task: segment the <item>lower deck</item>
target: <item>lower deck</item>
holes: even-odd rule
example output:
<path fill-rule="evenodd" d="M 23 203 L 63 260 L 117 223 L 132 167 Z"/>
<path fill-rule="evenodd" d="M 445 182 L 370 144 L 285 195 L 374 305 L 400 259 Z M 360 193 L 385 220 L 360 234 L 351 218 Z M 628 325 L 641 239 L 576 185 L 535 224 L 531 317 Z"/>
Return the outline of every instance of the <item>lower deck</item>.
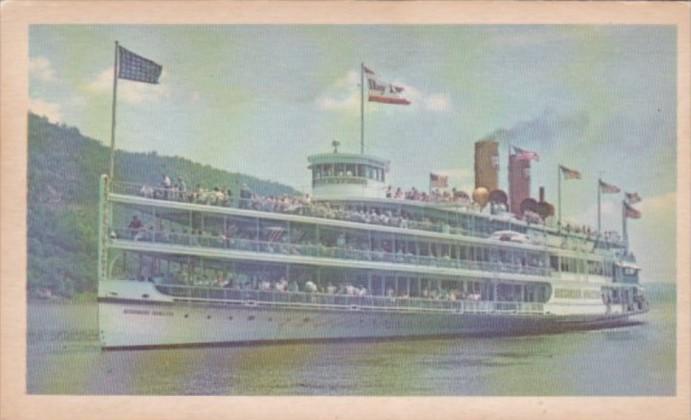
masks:
<path fill-rule="evenodd" d="M 99 300 L 99 318 L 101 343 L 104 348 L 122 348 L 212 344 L 278 342 L 296 340 L 321 340 L 375 338 L 427 337 L 433 336 L 530 334 L 560 332 L 575 329 L 606 327 L 630 322 L 629 317 L 646 311 L 647 307 L 640 307 L 603 305 L 598 311 L 583 311 L 569 315 L 557 315 L 548 311 L 550 305 L 534 304 L 523 306 L 519 303 L 493 302 L 439 302 L 410 299 L 385 298 L 381 299 L 346 296 L 325 296 L 286 292 L 270 293 L 203 288 L 174 290 L 167 286 L 157 286 L 149 282 L 109 281 L 103 282 Z M 190 293 L 183 296 L 183 290 Z"/>

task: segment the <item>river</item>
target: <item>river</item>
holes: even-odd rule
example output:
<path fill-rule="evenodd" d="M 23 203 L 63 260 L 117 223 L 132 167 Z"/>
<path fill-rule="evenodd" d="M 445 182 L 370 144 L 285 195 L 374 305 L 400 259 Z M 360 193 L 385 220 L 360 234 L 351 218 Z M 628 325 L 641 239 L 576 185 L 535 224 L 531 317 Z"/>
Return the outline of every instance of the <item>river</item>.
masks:
<path fill-rule="evenodd" d="M 644 318 L 647 323 L 622 328 L 525 337 L 472 338 L 262 345 L 258 346 L 190 348 L 101 352 L 98 343 L 96 303 L 63 303 L 30 301 L 28 306 L 27 391 L 34 394 L 216 395 L 508 395 L 512 396 L 583 395 L 674 395 L 676 374 L 675 307 L 672 298 L 658 299 L 651 298 L 652 310 Z"/>

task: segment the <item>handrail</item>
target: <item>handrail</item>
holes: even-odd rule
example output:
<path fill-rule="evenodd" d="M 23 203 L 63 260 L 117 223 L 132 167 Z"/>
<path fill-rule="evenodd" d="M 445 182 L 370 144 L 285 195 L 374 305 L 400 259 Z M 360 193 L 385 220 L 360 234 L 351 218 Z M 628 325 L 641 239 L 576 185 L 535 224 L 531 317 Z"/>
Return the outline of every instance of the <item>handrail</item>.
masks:
<path fill-rule="evenodd" d="M 445 223 L 437 223 L 421 221 L 399 217 L 390 217 L 386 223 L 368 215 L 352 212 L 330 209 L 305 203 L 292 203 L 288 206 L 283 203 L 271 203 L 264 197 L 246 198 L 234 196 L 229 198 L 225 196 L 217 195 L 215 191 L 196 192 L 192 191 L 178 191 L 169 189 L 119 181 L 112 183 L 111 193 L 121 194 L 161 200 L 254 210 L 276 213 L 296 214 L 306 216 L 371 224 L 422 230 L 441 233 L 448 233 L 481 238 L 488 238 L 490 234 L 452 226 Z M 364 218 L 371 217 L 369 221 Z"/>
<path fill-rule="evenodd" d="M 415 229 L 435 232 L 448 233 L 487 239 L 492 233 L 451 226 L 445 223 L 436 223 L 393 217 L 385 223 L 377 220 L 364 220 L 362 214 L 352 213 L 348 215 L 346 211 L 335 211 L 322 208 L 305 203 L 285 205 L 285 203 L 271 203 L 264 197 L 245 198 L 236 196 L 228 197 L 221 192 L 211 191 L 198 192 L 189 190 L 181 191 L 121 181 L 111 183 L 111 192 L 120 194 L 164 200 L 224 207 L 230 207 L 277 213 L 294 214 L 331 219 Z M 562 230 L 559 234 L 582 240 L 597 240 L 597 238 L 580 233 Z M 600 238 L 600 242 L 622 247 L 623 242 L 610 238 Z M 334 214 L 328 214 L 329 210 Z M 292 198 L 299 200 L 296 196 Z M 408 200 L 400 200 L 404 202 Z"/>
<path fill-rule="evenodd" d="M 138 229 L 117 228 L 111 230 L 111 238 L 139 242 L 149 242 L 181 245 L 193 247 L 236 250 L 275 254 L 321 257 L 354 260 L 383 262 L 473 270 L 513 273 L 530 275 L 547 276 L 551 275 L 551 269 L 547 267 L 538 267 L 480 261 L 463 260 L 443 257 L 425 256 L 411 254 L 387 252 L 383 250 L 367 250 L 352 248 L 330 247 L 320 244 L 302 244 L 279 241 L 266 241 L 207 235 L 195 235 L 184 233 Z"/>
<path fill-rule="evenodd" d="M 346 308 L 352 310 L 359 310 L 369 308 L 410 311 L 415 310 L 463 313 L 467 312 L 482 313 L 544 314 L 544 303 L 532 302 L 502 302 L 463 300 L 429 299 L 416 297 L 356 296 L 341 294 L 335 294 L 246 289 L 181 285 L 156 284 L 156 289 L 161 293 L 168 296 L 195 301 L 218 301 L 248 304 L 258 304 Z"/>

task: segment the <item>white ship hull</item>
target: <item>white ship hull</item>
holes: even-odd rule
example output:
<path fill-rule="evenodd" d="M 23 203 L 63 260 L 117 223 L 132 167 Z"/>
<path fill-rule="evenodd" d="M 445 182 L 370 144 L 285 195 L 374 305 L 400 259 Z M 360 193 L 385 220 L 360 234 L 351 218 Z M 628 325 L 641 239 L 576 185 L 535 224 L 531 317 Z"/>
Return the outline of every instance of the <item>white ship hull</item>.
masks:
<path fill-rule="evenodd" d="M 267 307 L 237 303 L 175 302 L 164 296 L 152 296 L 147 301 L 115 297 L 101 296 L 99 306 L 100 339 L 103 349 L 174 346 L 277 342 L 303 340 L 322 340 L 475 335 L 532 334 L 628 324 L 631 312 L 625 313 L 566 315 L 436 312 L 430 313 L 379 311 L 356 309 L 322 309 L 279 307 Z M 148 283 L 126 282 L 140 289 L 134 291 L 155 290 Z"/>

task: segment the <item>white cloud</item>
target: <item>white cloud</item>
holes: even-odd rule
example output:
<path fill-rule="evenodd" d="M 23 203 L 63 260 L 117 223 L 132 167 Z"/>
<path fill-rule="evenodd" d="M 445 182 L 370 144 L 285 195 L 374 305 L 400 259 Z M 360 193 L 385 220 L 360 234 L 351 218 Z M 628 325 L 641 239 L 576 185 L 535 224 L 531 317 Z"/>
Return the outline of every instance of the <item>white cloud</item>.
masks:
<path fill-rule="evenodd" d="M 51 103 L 39 98 L 30 98 L 29 105 L 30 111 L 40 116 L 44 116 L 53 122 L 62 122 L 62 113 L 61 106 L 56 103 Z"/>
<path fill-rule="evenodd" d="M 323 96 L 317 99 L 317 106 L 323 110 L 331 110 L 354 111 L 359 110 L 360 104 L 360 100 L 359 93 L 355 92 L 352 92 L 347 95 L 334 97 L 330 96 Z"/>
<path fill-rule="evenodd" d="M 335 111 L 359 112 L 360 106 L 360 98 L 359 75 L 356 71 L 352 70 L 335 81 L 316 101 L 317 107 L 322 110 Z M 423 110 L 431 112 L 447 112 L 452 108 L 450 95 L 446 93 L 425 93 L 416 88 L 394 79 L 391 83 L 404 88 L 403 96 L 411 101 L 411 105 L 404 107 L 412 111 Z M 368 112 L 376 111 L 381 108 L 373 107 L 369 107 Z"/>
<path fill-rule="evenodd" d="M 603 230 L 611 230 L 616 227 L 619 230 L 619 225 L 613 226 L 612 221 L 616 219 L 620 224 L 620 218 L 622 213 L 621 202 L 607 199 L 608 195 L 604 195 L 601 204 L 601 217 L 603 228 Z M 597 221 L 597 203 L 593 202 L 586 210 L 579 214 L 571 215 L 564 213 L 561 221 L 564 223 L 579 225 L 585 225 L 596 229 Z"/>
<path fill-rule="evenodd" d="M 159 84 L 153 84 L 129 81 L 125 80 L 118 80 L 118 99 L 131 104 L 137 105 L 149 102 L 157 102 L 170 95 L 170 90 L 163 82 L 165 75 L 165 70 L 161 75 Z M 86 91 L 95 94 L 111 94 L 113 87 L 113 70 L 112 69 L 106 69 L 99 73 L 92 82 L 88 83 L 84 87 Z"/>
<path fill-rule="evenodd" d="M 424 99 L 424 104 L 425 108 L 431 111 L 435 111 L 442 112 L 450 110 L 451 105 L 451 101 L 449 95 L 445 94 L 438 93 L 436 94 L 431 94 Z"/>
<path fill-rule="evenodd" d="M 31 57 L 29 60 L 29 73 L 31 77 L 44 82 L 50 82 L 55 80 L 55 72 L 50 61 L 47 58 L 39 56 L 40 57 Z"/>
<path fill-rule="evenodd" d="M 671 213 L 673 213 L 676 208 L 676 192 L 671 192 L 651 197 L 642 197 L 643 201 L 633 207 L 639 207 L 644 217 L 646 213 L 659 214 L 667 216 Z"/>

